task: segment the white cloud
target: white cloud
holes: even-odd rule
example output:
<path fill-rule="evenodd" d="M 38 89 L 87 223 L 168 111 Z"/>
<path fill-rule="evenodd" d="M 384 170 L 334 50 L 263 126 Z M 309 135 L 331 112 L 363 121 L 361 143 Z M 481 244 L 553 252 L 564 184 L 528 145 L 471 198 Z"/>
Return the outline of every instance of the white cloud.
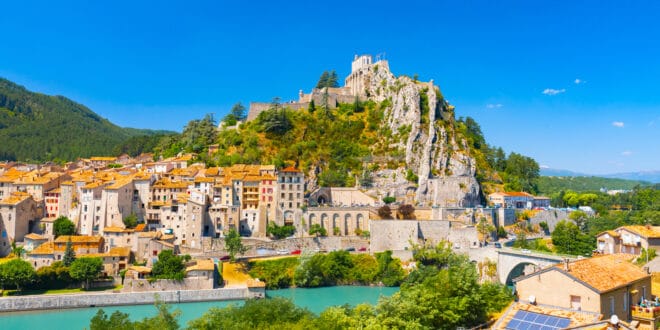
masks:
<path fill-rule="evenodd" d="M 624 126 L 624 122 L 618 121 L 614 121 L 613 123 L 612 121 L 612 126 L 619 127 L 619 128 L 623 128 Z"/>
<path fill-rule="evenodd" d="M 624 156 L 630 156 L 634 153 L 631 151 L 626 150 L 626 151 L 621 152 L 621 155 Z"/>
<path fill-rule="evenodd" d="M 551 168 L 547 165 L 543 165 L 543 164 L 539 166 L 541 169 L 548 169 Z"/>
<path fill-rule="evenodd" d="M 563 93 L 567 90 L 563 89 L 558 89 L 546 88 L 542 93 L 546 95 L 556 95 L 562 93 Z"/>
<path fill-rule="evenodd" d="M 486 107 L 488 109 L 498 109 L 503 107 L 503 105 L 498 103 L 496 104 L 487 104 Z"/>
<path fill-rule="evenodd" d="M 586 83 L 586 81 L 578 78 L 577 77 L 574 81 L 575 84 L 577 85 Z"/>

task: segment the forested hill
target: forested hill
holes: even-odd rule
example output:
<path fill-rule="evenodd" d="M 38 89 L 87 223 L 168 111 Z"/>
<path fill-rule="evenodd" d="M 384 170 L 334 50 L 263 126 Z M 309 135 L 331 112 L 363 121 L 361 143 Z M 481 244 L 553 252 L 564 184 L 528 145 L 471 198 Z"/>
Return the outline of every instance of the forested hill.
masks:
<path fill-rule="evenodd" d="M 115 155 L 124 150 L 123 145 L 127 140 L 145 136 L 144 140 L 150 140 L 149 135 L 155 137 L 169 132 L 122 128 L 101 117 L 86 107 L 62 96 L 52 96 L 32 92 L 23 87 L 0 77 L 0 160 L 34 160 L 39 161 L 58 160 L 73 160 L 79 157 L 87 157 L 95 155 Z"/>
<path fill-rule="evenodd" d="M 629 180 L 613 178 L 609 178 L 590 176 L 577 176 L 573 177 L 569 176 L 541 176 L 538 180 L 538 186 L 539 192 L 546 194 L 550 194 L 562 191 L 563 190 L 570 190 L 578 192 L 597 191 L 603 188 L 610 190 L 631 190 L 637 186 L 651 186 L 650 182 L 634 180 Z"/>

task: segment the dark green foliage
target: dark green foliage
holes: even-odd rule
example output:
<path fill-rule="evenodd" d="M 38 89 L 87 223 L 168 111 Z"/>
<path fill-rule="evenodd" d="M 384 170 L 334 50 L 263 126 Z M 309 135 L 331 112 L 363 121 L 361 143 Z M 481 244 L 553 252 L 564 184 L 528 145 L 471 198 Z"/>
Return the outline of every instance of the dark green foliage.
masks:
<path fill-rule="evenodd" d="M 292 236 L 295 232 L 295 227 L 292 225 L 288 225 L 278 226 L 275 222 L 271 222 L 268 227 L 267 230 L 267 234 L 271 235 L 273 238 L 277 239 L 281 239 Z"/>
<path fill-rule="evenodd" d="M 247 300 L 244 305 L 231 305 L 225 308 L 211 308 L 201 317 L 188 323 L 189 329 L 289 329 L 296 328 L 300 329 L 311 328 L 315 328 L 310 325 L 306 327 L 303 324 L 308 322 L 315 317 L 309 310 L 298 307 L 290 300 L 282 298 L 269 298 L 271 299 L 251 300 Z"/>
<path fill-rule="evenodd" d="M 343 187 L 347 186 L 347 181 L 349 177 L 346 169 L 338 170 L 329 169 L 322 172 L 319 176 L 319 185 L 322 187 Z"/>
<path fill-rule="evenodd" d="M 316 88 L 320 89 L 322 88 L 329 87 L 334 88 L 339 87 L 338 77 L 336 72 L 333 70 L 331 71 L 324 71 L 320 77 L 318 82 L 317 83 Z"/>
<path fill-rule="evenodd" d="M 378 272 L 377 278 L 386 286 L 396 286 L 400 285 L 406 276 L 405 272 L 401 266 L 400 260 L 392 258 L 392 251 L 388 251 L 377 253 L 375 255 L 378 265 Z"/>
<path fill-rule="evenodd" d="M 161 302 L 156 302 L 156 306 L 158 314 L 152 317 L 146 317 L 139 321 L 130 321 L 129 314 L 116 311 L 108 318 L 107 314 L 101 309 L 97 313 L 90 321 L 90 329 L 93 330 L 175 330 L 180 329 L 178 318 L 181 314 L 179 310 L 171 312 L 169 306 Z"/>
<path fill-rule="evenodd" d="M 64 266 L 69 267 L 75 261 L 76 257 L 75 252 L 72 247 L 72 244 L 70 236 L 66 244 L 65 251 L 65 252 L 62 258 L 62 262 Z"/>
<path fill-rule="evenodd" d="M 225 247 L 230 256 L 231 260 L 234 261 L 237 254 L 243 254 L 249 249 L 243 245 L 240 235 L 237 230 L 232 227 L 226 235 L 224 239 L 225 243 Z"/>
<path fill-rule="evenodd" d="M 590 256 L 595 246 L 595 238 L 581 232 L 579 228 L 575 223 L 566 221 L 561 221 L 556 225 L 552 235 L 552 242 L 558 252 L 573 255 L 583 255 Z"/>
<path fill-rule="evenodd" d="M 132 213 L 130 215 L 123 219 L 123 222 L 126 228 L 134 228 L 136 227 L 138 223 L 138 219 L 136 215 Z"/>
<path fill-rule="evenodd" d="M 99 274 L 103 268 L 103 263 L 101 258 L 95 257 L 82 257 L 75 259 L 69 268 L 69 273 L 72 279 L 83 282 L 85 290 L 86 289 L 90 288 L 90 281 L 97 278 Z"/>
<path fill-rule="evenodd" d="M 0 283 L 3 287 L 3 290 L 5 285 L 9 285 L 15 287 L 19 290 L 26 285 L 33 282 L 36 277 L 36 273 L 31 264 L 28 262 L 21 259 L 13 259 L 0 265 Z"/>
<path fill-rule="evenodd" d="M 65 216 L 60 216 L 54 221 L 53 225 L 53 229 L 55 237 L 61 236 L 64 235 L 74 235 L 75 233 L 75 224 Z"/>
<path fill-rule="evenodd" d="M 293 283 L 293 277 L 295 268 L 299 265 L 299 261 L 297 257 L 291 257 L 289 258 L 283 258 L 274 260 L 252 261 L 249 264 L 249 274 L 253 277 L 266 282 L 266 288 L 271 290 L 274 289 L 285 288 L 290 287 Z"/>
<path fill-rule="evenodd" d="M 36 280 L 30 288 L 39 289 L 59 289 L 66 288 L 72 285 L 74 282 L 69 273 L 69 268 L 60 261 L 56 261 L 49 266 L 40 267 L 36 272 Z"/>
<path fill-rule="evenodd" d="M 97 155 L 109 155 L 117 151 L 116 147 L 132 137 L 155 134 L 154 131 L 121 128 L 96 114 L 86 107 L 61 96 L 51 96 L 32 92 L 5 79 L 0 78 L 0 142 L 0 159 L 11 160 L 20 160 L 43 161 L 57 160 L 64 161 Z"/>
<path fill-rule="evenodd" d="M 385 204 L 390 204 L 396 201 L 396 198 L 392 196 L 387 196 L 382 199 Z"/>
<path fill-rule="evenodd" d="M 175 255 L 172 250 L 164 250 L 159 253 L 157 262 L 155 262 L 152 268 L 152 277 L 158 279 L 169 279 L 182 280 L 185 276 L 185 272 L 184 257 Z"/>
<path fill-rule="evenodd" d="M 274 107 L 270 109 L 259 114 L 256 121 L 260 125 L 263 132 L 269 133 L 273 136 L 280 136 L 284 134 L 293 128 L 293 125 L 289 117 L 285 108 L 278 107 Z"/>
<path fill-rule="evenodd" d="M 164 139 L 167 140 L 178 137 L 178 134 L 170 133 L 163 134 L 159 133 L 160 134 L 132 136 L 112 149 L 112 154 L 115 155 L 127 154 L 132 157 L 134 157 L 144 153 L 151 153 Z"/>
<path fill-rule="evenodd" d="M 432 248 L 415 247 L 414 256 L 420 263 L 419 268 L 411 273 L 399 292 L 389 298 L 385 298 L 379 302 L 377 309 L 378 313 L 376 318 L 382 327 L 389 328 L 454 329 L 458 327 L 473 327 L 484 323 L 490 314 L 502 310 L 512 299 L 512 295 L 505 286 L 493 283 L 479 284 L 476 268 L 465 255 L 457 255 L 452 252 L 449 244 L 442 243 Z"/>
<path fill-rule="evenodd" d="M 226 126 L 232 126 L 236 125 L 238 121 L 242 121 L 246 119 L 245 108 L 239 101 L 238 103 L 234 104 L 229 114 L 228 114 L 223 118 L 223 122 L 224 122 Z"/>
<path fill-rule="evenodd" d="M 508 235 L 504 227 L 503 226 L 499 226 L 497 229 L 497 234 L 498 238 L 507 238 L 507 234 Z"/>
<path fill-rule="evenodd" d="M 309 229 L 308 232 L 310 235 L 322 236 L 323 237 L 327 236 L 327 230 L 320 225 L 318 224 L 312 224 Z"/>
<path fill-rule="evenodd" d="M 507 159 L 504 178 L 505 184 L 505 189 L 508 191 L 525 191 L 534 194 L 538 192 L 536 181 L 539 176 L 539 165 L 534 159 L 515 153 L 511 153 Z"/>
<path fill-rule="evenodd" d="M 132 321 L 130 321 L 128 314 L 119 311 L 115 311 L 110 317 L 101 309 L 99 309 L 96 315 L 91 319 L 90 324 L 90 330 L 132 330 L 135 328 Z"/>
<path fill-rule="evenodd" d="M 409 182 L 417 183 L 419 178 L 412 170 L 413 169 L 408 169 L 406 175 L 406 180 L 411 181 Z"/>

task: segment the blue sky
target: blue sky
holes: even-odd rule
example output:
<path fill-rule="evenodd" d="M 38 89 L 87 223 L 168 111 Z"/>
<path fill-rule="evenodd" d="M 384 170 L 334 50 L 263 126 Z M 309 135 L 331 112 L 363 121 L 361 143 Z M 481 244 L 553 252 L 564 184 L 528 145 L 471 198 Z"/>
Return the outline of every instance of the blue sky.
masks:
<path fill-rule="evenodd" d="M 395 74 L 419 75 L 422 80 L 434 79 L 460 116 L 473 116 L 481 125 L 489 143 L 534 157 L 541 165 L 595 174 L 660 169 L 660 25 L 657 21 L 660 1 L 423 1 L 389 2 L 331 1 L 327 2 L 157 1 L 93 1 L 12 1 L 2 4 L 0 63 L 0 75 L 38 92 L 68 96 L 121 126 L 179 130 L 190 120 L 211 112 L 220 119 L 235 102 L 268 101 L 277 95 L 284 100 L 295 99 L 299 89 L 310 91 L 322 71 L 333 69 L 345 78 L 354 54 L 384 54 Z"/>

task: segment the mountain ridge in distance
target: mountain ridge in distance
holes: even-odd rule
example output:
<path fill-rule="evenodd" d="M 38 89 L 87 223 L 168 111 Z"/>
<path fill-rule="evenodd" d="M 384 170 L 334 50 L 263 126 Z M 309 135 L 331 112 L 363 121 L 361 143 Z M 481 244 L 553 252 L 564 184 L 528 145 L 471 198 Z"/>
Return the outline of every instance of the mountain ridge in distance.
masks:
<path fill-rule="evenodd" d="M 593 177 L 610 178 L 639 181 L 645 181 L 651 183 L 660 183 L 660 170 L 641 171 L 633 172 L 626 172 L 607 174 L 592 174 L 582 173 L 564 169 L 557 169 L 545 167 L 540 169 L 540 176 L 551 176 L 574 177 Z"/>

